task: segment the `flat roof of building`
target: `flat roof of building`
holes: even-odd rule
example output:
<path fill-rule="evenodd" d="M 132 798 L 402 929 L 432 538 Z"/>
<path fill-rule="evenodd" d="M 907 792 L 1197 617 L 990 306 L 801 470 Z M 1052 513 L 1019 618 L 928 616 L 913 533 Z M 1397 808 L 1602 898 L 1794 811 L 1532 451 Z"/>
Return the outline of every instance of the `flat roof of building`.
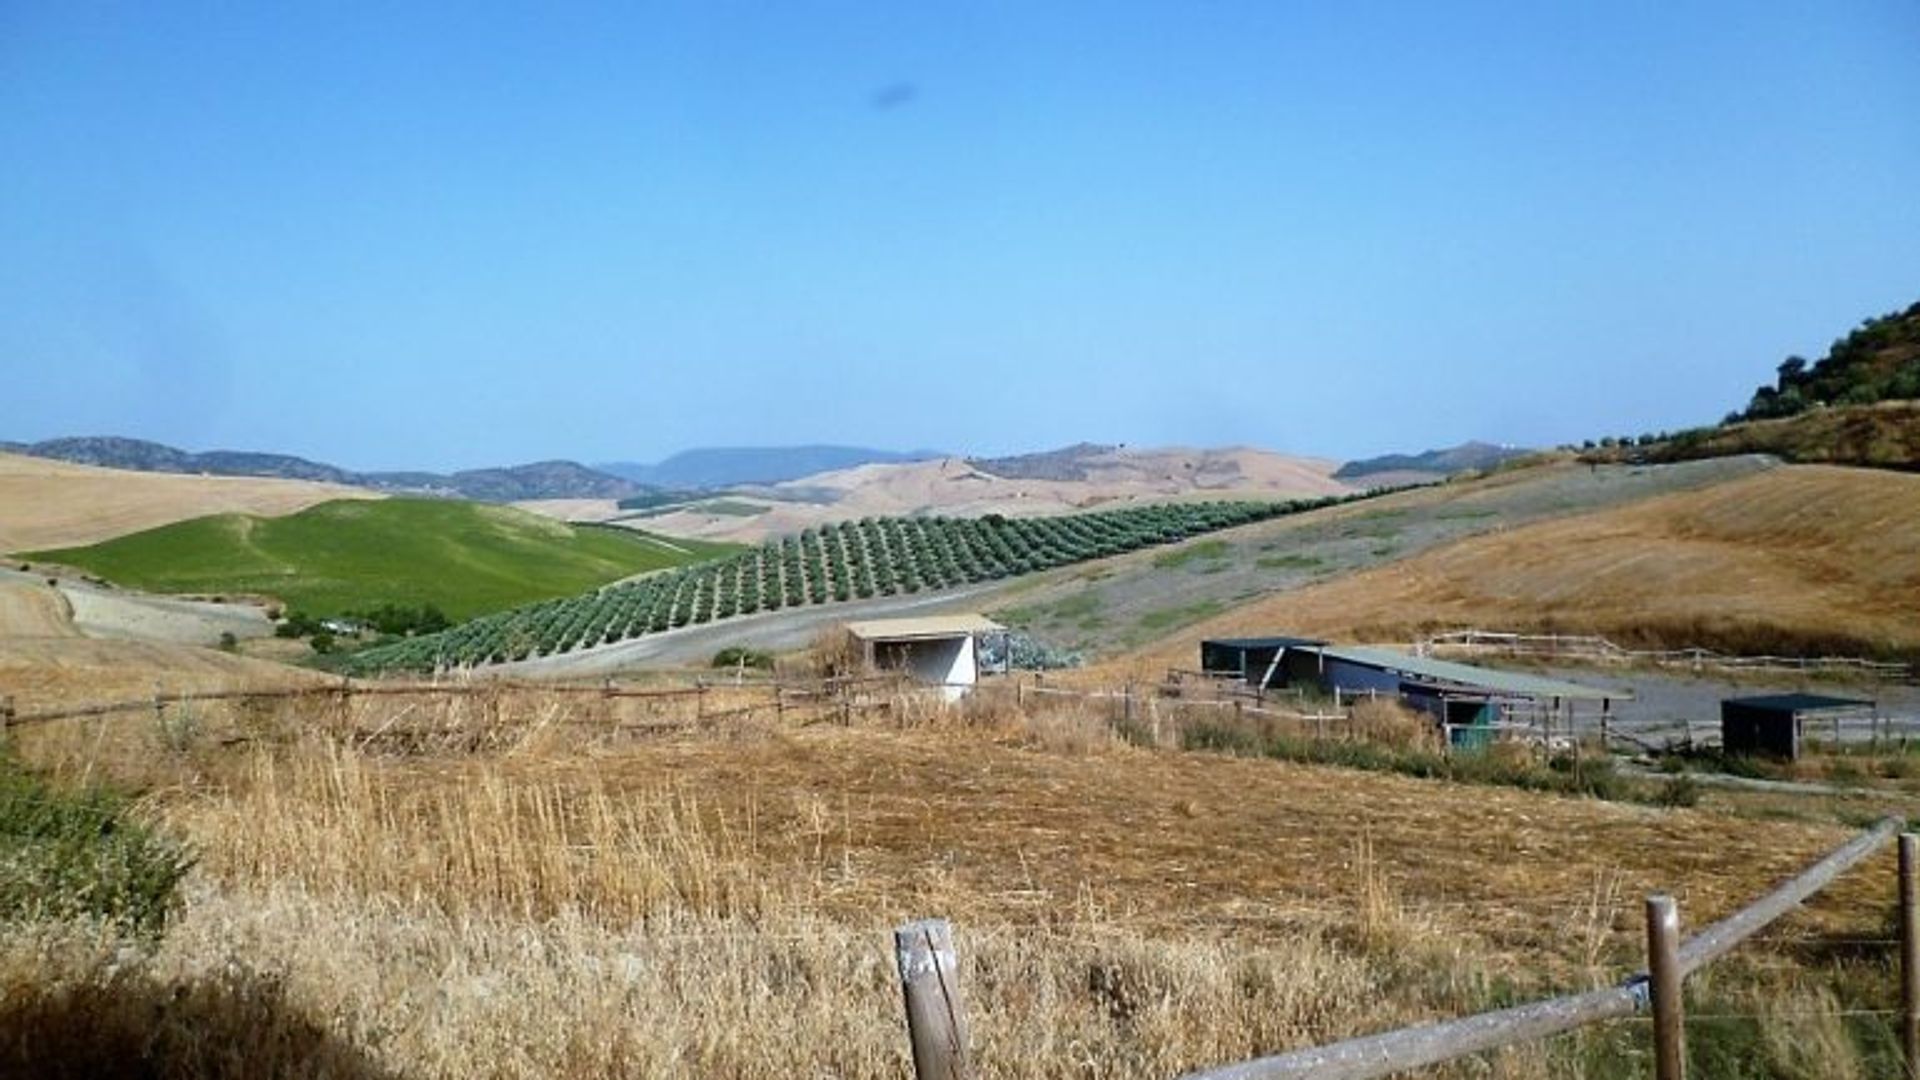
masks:
<path fill-rule="evenodd" d="M 1546 677 L 1487 668 L 1426 657 L 1420 657 L 1390 649 L 1364 646 L 1326 646 L 1306 650 L 1326 657 L 1392 672 L 1414 681 L 1454 685 L 1503 695 L 1541 699 L 1557 698 L 1596 701 L 1633 699 L 1631 691 L 1602 689 Z"/>
<path fill-rule="evenodd" d="M 848 632 L 858 639 L 869 641 L 898 641 L 943 639 L 1003 631 L 1005 627 L 977 614 L 854 621 L 844 624 Z"/>
<path fill-rule="evenodd" d="M 1731 704 L 1777 712 L 1799 713 L 1849 709 L 1871 708 L 1875 702 L 1866 699 L 1848 698 L 1806 693 L 1786 693 L 1723 699 L 1723 704 Z"/>

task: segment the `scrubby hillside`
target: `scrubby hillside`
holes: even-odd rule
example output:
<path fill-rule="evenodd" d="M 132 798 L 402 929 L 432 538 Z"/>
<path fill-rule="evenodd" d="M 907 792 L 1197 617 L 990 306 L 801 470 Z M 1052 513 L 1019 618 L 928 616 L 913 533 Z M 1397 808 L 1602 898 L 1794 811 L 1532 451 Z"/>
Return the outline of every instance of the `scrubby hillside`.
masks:
<path fill-rule="evenodd" d="M 1761 420 L 1794 416 L 1822 405 L 1845 406 L 1871 404 L 1879 401 L 1920 399 L 1920 301 L 1905 310 L 1869 320 L 1833 344 L 1826 356 L 1811 365 L 1802 357 L 1790 356 L 1778 366 L 1776 383 L 1759 387 L 1745 411 L 1728 419 Z"/>
<path fill-rule="evenodd" d="M 1549 521 L 1464 540 L 1414 558 L 1241 606 L 1144 652 L 1171 663 L 1188 657 L 1200 638 L 1225 634 L 1300 632 L 1350 640 L 1407 640 L 1430 630 L 1467 627 L 1600 633 L 1627 643 L 1668 646 L 1701 645 L 1742 652 L 1920 655 L 1920 477 L 1868 470 L 1803 466 L 1777 469 L 1699 491 L 1671 495 L 1614 510 Z"/>
<path fill-rule="evenodd" d="M 1758 388 L 1746 408 L 1729 414 L 1718 426 L 1589 445 L 1586 456 L 1592 460 L 1672 461 L 1741 453 L 1769 453 L 1795 463 L 1830 463 L 1913 470 L 1920 467 L 1920 396 L 1920 302 L 1903 311 L 1867 321 L 1833 345 L 1825 357 L 1811 365 L 1802 357 L 1790 356 L 1777 367 L 1776 381 Z"/>

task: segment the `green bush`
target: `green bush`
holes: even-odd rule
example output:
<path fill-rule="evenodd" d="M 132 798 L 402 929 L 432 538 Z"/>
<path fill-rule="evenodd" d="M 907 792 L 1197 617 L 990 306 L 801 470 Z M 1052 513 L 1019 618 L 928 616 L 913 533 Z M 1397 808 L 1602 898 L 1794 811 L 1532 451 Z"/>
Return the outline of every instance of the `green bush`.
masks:
<path fill-rule="evenodd" d="M 129 817 L 126 800 L 102 789 L 63 791 L 50 787 L 8 758 L 0 757 L 0 924 L 42 918 L 97 917 L 140 935 L 158 936 L 175 905 L 177 887 L 194 862 L 183 846 Z"/>
<path fill-rule="evenodd" d="M 729 646 L 716 652 L 711 661 L 711 667 L 718 669 L 735 669 L 742 666 L 760 670 L 771 670 L 774 666 L 774 656 L 770 653 L 738 646 Z"/>

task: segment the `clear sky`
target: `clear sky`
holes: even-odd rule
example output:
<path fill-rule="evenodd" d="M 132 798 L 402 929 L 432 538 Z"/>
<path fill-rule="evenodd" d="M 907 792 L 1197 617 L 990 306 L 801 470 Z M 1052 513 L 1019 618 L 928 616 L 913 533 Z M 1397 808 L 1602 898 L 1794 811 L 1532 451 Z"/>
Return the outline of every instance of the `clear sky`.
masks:
<path fill-rule="evenodd" d="M 356 467 L 467 467 L 548 458 L 653 460 L 688 446 L 825 441 L 990 454 L 1076 441 L 1256 445 L 1341 458 L 1480 438 L 1538 445 L 1718 420 L 1790 351 L 1816 356 L 1860 319 L 1920 300 L 1920 5 L 1913 3 L 1187 3 L 315 5 L 0 1 L 0 439 L 122 433 L 195 448 L 276 449 Z"/>

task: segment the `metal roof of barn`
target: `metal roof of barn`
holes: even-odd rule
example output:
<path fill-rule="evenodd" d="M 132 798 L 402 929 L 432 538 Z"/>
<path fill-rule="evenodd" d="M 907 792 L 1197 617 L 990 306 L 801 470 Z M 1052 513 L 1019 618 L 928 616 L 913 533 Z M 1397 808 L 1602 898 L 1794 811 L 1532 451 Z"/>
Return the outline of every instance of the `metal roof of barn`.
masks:
<path fill-rule="evenodd" d="M 1201 645 L 1241 649 L 1288 648 L 1311 646 L 1322 646 L 1328 643 L 1323 639 L 1313 639 L 1284 636 L 1225 638 L 1204 640 Z"/>
<path fill-rule="evenodd" d="M 845 623 L 846 630 L 855 637 L 865 641 L 899 641 L 943 639 L 1004 631 L 1004 626 L 977 614 L 867 620 Z"/>
<path fill-rule="evenodd" d="M 1631 691 L 1602 689 L 1536 675 L 1484 668 L 1466 664 L 1416 656 L 1388 649 L 1363 646 L 1328 646 L 1310 650 L 1327 657 L 1395 673 L 1415 681 L 1438 684 L 1448 684 L 1504 695 L 1540 699 L 1561 698 L 1571 700 L 1631 700 Z"/>
<path fill-rule="evenodd" d="M 1724 699 L 1724 703 L 1776 712 L 1799 713 L 1869 708 L 1874 706 L 1874 702 L 1866 699 L 1847 698 L 1805 693 L 1787 693 Z"/>

